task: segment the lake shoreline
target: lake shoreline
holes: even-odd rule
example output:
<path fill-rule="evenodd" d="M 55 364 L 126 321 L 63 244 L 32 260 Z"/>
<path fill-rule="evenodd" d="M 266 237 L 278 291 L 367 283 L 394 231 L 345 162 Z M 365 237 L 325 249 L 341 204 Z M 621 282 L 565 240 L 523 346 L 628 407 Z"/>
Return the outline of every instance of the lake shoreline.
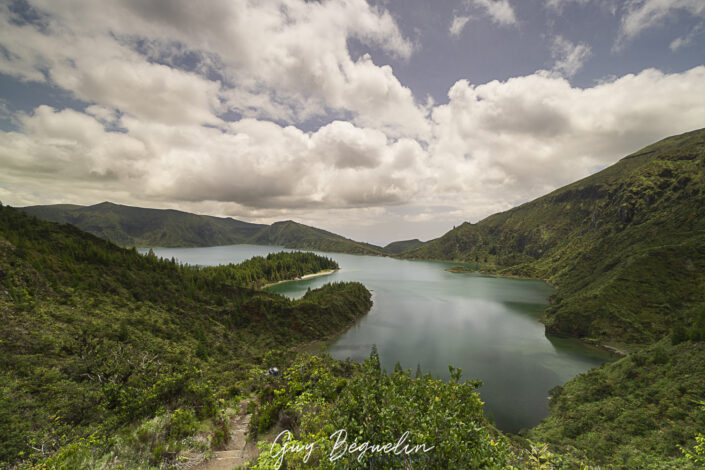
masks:
<path fill-rule="evenodd" d="M 472 269 L 461 265 L 457 265 L 446 269 L 444 271 L 455 274 L 472 274 L 490 277 L 539 281 L 542 281 L 552 288 L 557 289 L 549 280 L 545 279 L 531 277 L 512 274 L 501 274 L 493 271 Z M 608 352 L 617 357 L 626 357 L 629 353 L 624 350 L 604 342 L 597 341 L 589 338 L 583 338 L 567 335 L 558 335 L 551 333 L 557 336 L 561 336 L 578 340 L 586 345 Z M 620 347 L 629 350 L 634 348 L 630 345 L 620 345 Z M 545 325 L 542 318 L 540 322 Z"/>
<path fill-rule="evenodd" d="M 489 267 L 487 275 L 456 276 L 443 270 L 462 264 L 466 270 L 481 270 L 485 267 L 443 260 L 408 260 L 386 257 L 321 252 L 338 263 L 341 272 L 329 279 L 315 277 L 336 273 L 331 271 L 316 272 L 282 282 L 268 281 L 269 287 L 257 289 L 297 299 L 311 289 L 333 281 L 360 282 L 373 292 L 374 305 L 370 311 L 360 310 L 359 315 L 304 343 L 286 347 L 303 354 L 328 354 L 337 359 L 361 362 L 368 358 L 373 344 L 378 346 L 383 368 L 391 372 L 397 362 L 408 368 L 421 364 L 424 371 L 447 379 L 447 364 L 453 364 L 485 380 L 482 393 L 498 427 L 508 432 L 532 427 L 548 415 L 546 391 L 614 357 L 605 351 L 600 354 L 595 346 L 576 341 L 551 344 L 539 319 L 553 291 L 545 281 L 535 283 L 513 280 Z M 266 256 L 267 250 L 280 250 L 278 246 L 263 247 L 235 245 L 208 249 L 164 250 L 166 254 L 193 264 L 208 265 L 240 262 L 253 256 Z M 513 396 L 518 390 L 526 405 L 517 403 Z M 501 368 L 489 366 L 492 361 L 502 362 Z"/>
<path fill-rule="evenodd" d="M 320 272 L 309 274 L 299 277 L 293 279 L 289 279 L 267 284 L 261 287 L 263 289 L 276 285 L 284 283 L 303 280 L 332 274 L 340 270 L 340 268 L 337 269 L 320 271 Z"/>
<path fill-rule="evenodd" d="M 365 317 L 369 314 L 374 304 L 374 291 L 370 291 L 371 295 L 372 306 L 364 313 L 358 316 L 351 322 L 340 330 L 332 333 L 322 338 L 316 339 L 291 347 L 289 350 L 299 352 L 305 352 L 313 355 L 327 353 L 329 346 L 361 321 Z"/>

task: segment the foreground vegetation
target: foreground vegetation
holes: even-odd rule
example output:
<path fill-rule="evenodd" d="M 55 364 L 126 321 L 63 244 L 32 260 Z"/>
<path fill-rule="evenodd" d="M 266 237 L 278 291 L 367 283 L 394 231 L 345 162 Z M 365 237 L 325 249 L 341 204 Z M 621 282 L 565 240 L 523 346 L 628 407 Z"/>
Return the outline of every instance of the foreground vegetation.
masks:
<path fill-rule="evenodd" d="M 451 370 L 451 383 L 397 369 L 391 374 L 382 373 L 376 353 L 363 365 L 298 353 L 291 347 L 341 330 L 370 308 L 370 293 L 359 283 L 329 284 L 294 301 L 246 286 L 289 273 L 299 274 L 330 267 L 331 260 L 311 254 L 285 253 L 220 268 L 193 268 L 121 248 L 70 226 L 39 221 L 13 209 L 0 206 L 0 315 L 0 355 L 2 400 L 0 404 L 0 468 L 181 468 L 221 447 L 229 437 L 230 410 L 246 396 L 258 399 L 250 429 L 252 437 L 278 427 L 290 430 L 292 438 L 318 447 L 305 463 L 303 454 L 289 453 L 287 467 L 366 468 L 374 457 L 376 468 L 398 468 L 400 464 L 429 468 L 506 468 L 522 456 L 484 419 L 475 381 L 460 382 L 460 371 Z M 396 444 L 406 431 L 408 446 L 424 445 L 427 450 L 389 457 L 378 452 L 343 452 L 332 462 L 329 454 L 337 449 L 330 437 L 338 429 L 346 430 L 350 443 Z M 277 445 L 261 444 L 262 453 L 253 468 L 277 468 Z M 264 369 L 277 365 L 285 372 L 277 378 L 265 374 Z"/>
<path fill-rule="evenodd" d="M 475 390 L 481 383 L 474 381 L 460 381 L 461 370 L 451 369 L 452 381 L 445 383 L 428 375 L 413 376 L 399 366 L 390 375 L 380 370 L 379 359 L 373 349 L 370 359 L 361 365 L 317 357 L 301 357 L 288 367 L 281 377 L 268 379 L 259 390 L 260 408 L 251 423 L 252 434 L 267 430 L 275 422 L 287 437 L 272 445 L 262 445 L 263 452 L 254 465 L 255 469 L 275 469 L 283 456 L 287 469 L 302 468 L 373 468 L 382 469 L 415 468 L 447 469 L 452 468 L 507 468 L 510 464 L 509 446 L 503 436 L 489 425 L 482 412 L 482 404 Z M 406 433 L 409 437 L 393 450 L 381 451 L 371 446 L 396 445 Z M 308 446 L 311 450 L 283 454 L 283 447 Z M 354 443 L 360 444 L 361 448 L 350 447 Z"/>
<path fill-rule="evenodd" d="M 667 469 L 702 468 L 686 456 L 694 451 L 694 436 L 705 431 L 705 410 L 701 407 L 705 393 L 705 342 L 686 341 L 673 346 L 667 339 L 619 360 L 591 370 L 552 390 L 550 416 L 527 434 L 534 440 L 550 443 L 553 449 L 562 453 L 580 455 L 592 462 L 610 468 L 652 468 Z"/>
<path fill-rule="evenodd" d="M 286 348 L 342 330 L 371 307 L 370 294 L 360 283 L 331 284 L 310 292 L 298 301 L 243 286 L 251 281 L 273 280 L 288 272 L 304 273 L 331 266 L 331 261 L 317 255 L 289 253 L 224 268 L 197 269 L 127 250 L 68 226 L 39 221 L 13 209 L 0 206 L 0 366 L 3 372 L 0 376 L 0 463 L 88 469 L 100 461 L 132 468 L 175 465 L 195 452 L 206 453 L 222 444 L 228 435 L 226 410 L 246 392 L 248 381 L 260 374 L 267 361 L 267 350 Z"/>

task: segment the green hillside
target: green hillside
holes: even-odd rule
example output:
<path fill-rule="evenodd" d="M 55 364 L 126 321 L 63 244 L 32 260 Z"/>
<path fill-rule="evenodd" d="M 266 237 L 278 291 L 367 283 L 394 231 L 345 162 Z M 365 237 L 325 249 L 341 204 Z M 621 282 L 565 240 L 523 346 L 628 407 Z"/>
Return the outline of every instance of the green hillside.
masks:
<path fill-rule="evenodd" d="M 705 303 L 705 129 L 663 140 L 626 157 L 605 170 L 506 212 L 493 215 L 475 224 L 465 223 L 441 237 L 403 255 L 407 258 L 456 260 L 480 265 L 485 269 L 503 274 L 547 279 L 558 290 L 543 318 L 549 332 L 621 343 L 648 343 L 667 335 L 673 327 L 692 327 L 697 308 Z"/>
<path fill-rule="evenodd" d="M 0 389 L 0 469 L 22 460 L 24 468 L 44 461 L 38 468 L 99 468 L 101 463 L 84 464 L 91 458 L 105 458 L 111 468 L 169 468 L 189 453 L 205 452 L 222 444 L 228 429 L 225 411 L 263 368 L 271 366 L 271 353 L 343 330 L 371 307 L 370 293 L 360 283 L 336 283 L 308 292 L 300 301 L 244 286 L 335 267 L 331 260 L 309 253 L 284 253 L 229 266 L 198 269 L 118 247 L 74 227 L 42 221 L 11 208 L 0 207 Z"/>
<path fill-rule="evenodd" d="M 674 345 L 666 339 L 620 360 L 589 371 L 552 390 L 550 403 L 551 415 L 527 433 L 532 439 L 550 443 L 557 451 L 569 453 L 577 451 L 591 462 L 611 468 L 664 469 L 704 468 L 684 459 L 683 448 L 692 448 L 693 436 L 705 429 L 705 411 L 703 400 L 705 396 L 705 343 L 688 341 Z"/>
<path fill-rule="evenodd" d="M 397 241 L 389 244 L 384 247 L 384 250 L 395 255 L 399 255 L 405 252 L 418 248 L 425 243 L 417 239 L 413 239 L 411 240 Z"/>
<path fill-rule="evenodd" d="M 245 243 L 279 245 L 289 248 L 371 255 L 382 255 L 389 254 L 380 247 L 347 239 L 339 235 L 291 221 L 277 222 L 271 225 L 253 224 L 233 219 L 199 215 L 173 210 L 151 209 L 127 206 L 104 202 L 92 206 L 62 205 L 33 206 L 19 209 L 45 220 L 75 225 L 81 229 L 125 247 L 187 247 L 224 245 Z"/>
<path fill-rule="evenodd" d="M 281 221 L 266 227 L 249 240 L 250 243 L 259 244 L 281 245 L 287 248 L 305 249 L 332 252 L 340 252 L 365 255 L 385 255 L 385 251 L 380 247 L 373 245 L 354 241 L 324 230 L 304 225 L 291 221 Z"/>
<path fill-rule="evenodd" d="M 210 246 L 244 243 L 266 225 L 248 223 L 229 218 L 222 218 L 198 215 L 175 210 L 164 210 L 133 207 L 104 202 L 91 206 L 62 205 L 34 206 L 20 208 L 25 212 L 43 219 L 61 223 L 68 223 L 122 246 L 151 247 Z"/>

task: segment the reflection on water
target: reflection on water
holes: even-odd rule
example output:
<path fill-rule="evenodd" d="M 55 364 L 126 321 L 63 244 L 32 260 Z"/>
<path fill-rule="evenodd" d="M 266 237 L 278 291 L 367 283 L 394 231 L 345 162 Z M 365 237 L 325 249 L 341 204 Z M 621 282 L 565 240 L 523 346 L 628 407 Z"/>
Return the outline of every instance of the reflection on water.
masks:
<path fill-rule="evenodd" d="M 415 370 L 419 364 L 422 371 L 444 379 L 449 378 L 448 365 L 463 368 L 463 377 L 480 379 L 484 384 L 480 391 L 488 412 L 501 430 L 513 432 L 536 425 L 548 413 L 547 390 L 611 358 L 608 354 L 569 339 L 547 338 L 539 318 L 553 290 L 543 282 L 446 272 L 449 263 L 398 260 L 389 258 L 324 253 L 339 263 L 341 270 L 331 275 L 271 286 L 270 290 L 295 298 L 302 296 L 309 287 L 315 288 L 332 281 L 360 281 L 373 292 L 374 305 L 370 312 L 331 345 L 329 351 L 332 356 L 341 359 L 363 360 L 369 356 L 372 345 L 376 343 L 383 367 L 390 372 L 398 361 L 405 368 Z M 250 257 L 282 250 L 278 247 L 236 245 L 227 247 L 155 249 L 155 254 L 191 264 L 210 265 L 239 262 Z"/>

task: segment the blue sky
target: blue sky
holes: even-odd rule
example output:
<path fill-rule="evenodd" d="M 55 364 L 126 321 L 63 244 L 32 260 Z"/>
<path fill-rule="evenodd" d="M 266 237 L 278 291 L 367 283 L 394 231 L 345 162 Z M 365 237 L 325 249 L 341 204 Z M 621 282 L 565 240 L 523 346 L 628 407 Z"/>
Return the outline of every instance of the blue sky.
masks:
<path fill-rule="evenodd" d="M 592 173 L 665 136 L 705 127 L 705 3 L 701 0 L 343 0 L 213 1 L 203 4 L 181 0 L 137 1 L 13 0 L 0 2 L 0 199 L 10 205 L 113 202 L 151 207 L 174 208 L 259 222 L 293 219 L 362 240 L 383 244 L 396 239 L 436 237 L 465 220 L 474 222 Z"/>
<path fill-rule="evenodd" d="M 514 14 L 514 21 L 499 24 L 476 2 L 405 0 L 391 0 L 376 2 L 390 9 L 402 29 L 420 49 L 413 60 L 400 60 L 387 56 L 382 59 L 392 65 L 402 82 L 418 93 L 429 93 L 439 102 L 447 101 L 447 90 L 461 77 L 477 84 L 530 74 L 540 69 L 551 69 L 556 60 L 551 55 L 555 39 L 558 35 L 575 44 L 585 43 L 592 51 L 569 81 L 576 86 L 589 87 L 608 77 L 640 72 L 646 68 L 656 67 L 665 72 L 680 72 L 702 64 L 705 57 L 705 31 L 696 31 L 691 43 L 672 50 L 670 46 L 672 42 L 703 26 L 703 16 L 694 15 L 686 8 L 674 7 L 652 25 L 639 28 L 633 39 L 623 40 L 622 21 L 625 17 L 625 6 L 630 2 L 569 1 L 548 2 L 544 0 L 527 0 L 508 2 Z M 467 18 L 467 22 L 457 35 L 448 34 L 454 18 Z M 676 5 L 680 2 L 657 2 Z"/>

